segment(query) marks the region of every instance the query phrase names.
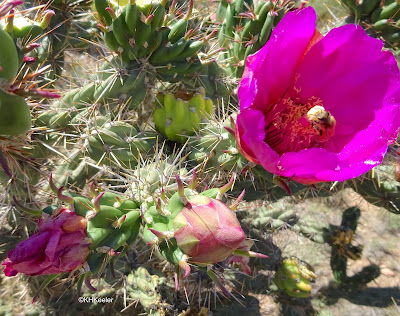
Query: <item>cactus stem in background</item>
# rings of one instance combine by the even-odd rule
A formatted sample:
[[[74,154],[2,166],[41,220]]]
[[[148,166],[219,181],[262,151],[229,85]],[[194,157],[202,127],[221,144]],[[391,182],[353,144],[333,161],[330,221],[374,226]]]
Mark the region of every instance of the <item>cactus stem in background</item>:
[[[243,189],[243,190],[240,195],[239,195],[235,201],[231,206],[230,208],[233,210],[235,210],[243,199],[245,194],[245,189]]]
[[[32,300],[31,304],[35,303],[40,294],[47,286],[53,280],[60,275],[58,274],[52,274],[54,275],[49,275],[43,282],[40,286]]]
[[[129,4],[132,6],[135,5],[136,1],[137,0],[129,0]]]

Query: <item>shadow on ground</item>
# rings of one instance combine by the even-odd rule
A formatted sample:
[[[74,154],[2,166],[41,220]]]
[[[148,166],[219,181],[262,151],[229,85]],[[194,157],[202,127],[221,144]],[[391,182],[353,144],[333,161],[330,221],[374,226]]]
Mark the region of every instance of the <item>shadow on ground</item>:
[[[359,305],[382,308],[386,308],[392,305],[400,300],[400,288],[396,287],[389,287],[381,288],[369,287],[358,289],[351,289],[340,287],[332,283],[330,285],[324,288],[320,289],[319,294],[324,301],[328,305],[333,305],[337,303],[340,298],[346,299],[354,304]]]

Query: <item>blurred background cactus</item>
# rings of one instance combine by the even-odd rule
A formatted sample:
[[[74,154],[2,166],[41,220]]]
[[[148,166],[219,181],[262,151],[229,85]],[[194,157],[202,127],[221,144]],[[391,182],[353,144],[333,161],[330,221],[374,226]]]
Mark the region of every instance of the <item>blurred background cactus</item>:
[[[0,260],[6,263],[17,243],[42,231],[36,225],[38,218],[56,218],[65,208],[84,218],[86,237],[90,238],[89,253],[84,264],[70,270],[61,270],[46,276],[17,276],[11,279],[0,273],[0,315],[76,314],[219,315],[265,315],[360,314],[367,305],[371,313],[388,315],[398,309],[400,296],[397,239],[400,228],[398,143],[391,146],[383,163],[361,177],[347,181],[306,185],[273,175],[246,159],[241,153],[236,142],[235,123],[238,110],[237,89],[247,58],[268,43],[273,30],[287,13],[311,5],[316,6],[322,28],[352,23],[361,25],[370,36],[383,40],[387,50],[398,53],[400,2],[392,0],[337,1],[259,0],[182,1],[178,0],[74,1],[15,1],[2,1],[0,10]],[[112,303],[90,302],[79,303],[78,297],[112,298]]]

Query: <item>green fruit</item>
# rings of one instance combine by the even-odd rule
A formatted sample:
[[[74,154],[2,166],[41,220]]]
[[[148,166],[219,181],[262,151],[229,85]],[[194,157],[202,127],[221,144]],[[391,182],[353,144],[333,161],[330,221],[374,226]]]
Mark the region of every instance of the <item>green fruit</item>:
[[[31,121],[30,110],[24,98],[14,95],[9,94],[1,90],[0,91],[0,135],[15,135],[24,133],[31,128]]]

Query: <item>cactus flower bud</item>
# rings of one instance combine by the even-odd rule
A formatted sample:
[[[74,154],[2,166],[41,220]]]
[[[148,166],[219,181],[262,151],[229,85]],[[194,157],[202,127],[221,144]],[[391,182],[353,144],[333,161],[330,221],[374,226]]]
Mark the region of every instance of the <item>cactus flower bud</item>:
[[[222,202],[202,195],[197,195],[190,199],[189,202],[175,218],[173,223],[175,232],[175,238],[182,251],[190,257],[189,261],[198,264],[207,264],[220,262],[230,256],[241,244],[246,237],[233,211]]]
[[[38,225],[39,231],[26,240],[19,243],[14,250],[8,252],[6,260],[1,264],[5,266],[4,270],[5,276],[14,276],[19,272],[28,275],[44,275],[55,274],[72,271],[80,267],[86,260],[90,252],[89,247],[90,243],[86,235],[86,219],[83,217],[68,209],[62,208],[57,214],[47,218],[39,220]]]

